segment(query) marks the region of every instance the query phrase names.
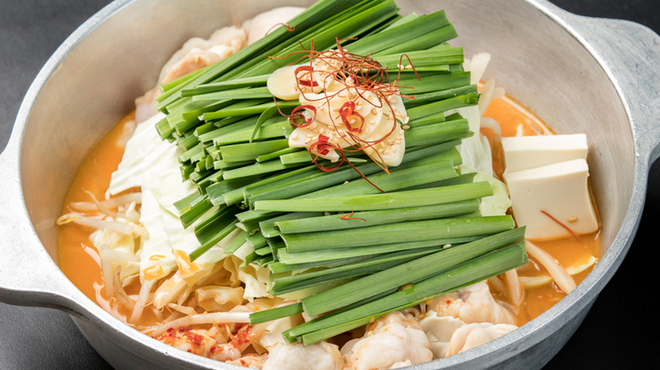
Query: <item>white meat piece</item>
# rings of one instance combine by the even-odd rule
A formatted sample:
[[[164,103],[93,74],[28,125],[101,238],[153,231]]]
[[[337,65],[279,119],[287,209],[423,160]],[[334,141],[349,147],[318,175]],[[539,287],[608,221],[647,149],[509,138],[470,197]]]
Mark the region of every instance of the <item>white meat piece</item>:
[[[409,360],[406,360],[406,361],[394,363],[389,369],[394,369],[407,367],[415,365]]]
[[[447,294],[443,295],[434,299],[428,308],[436,312],[438,316],[451,316],[460,319],[466,323],[478,323],[489,322],[495,324],[516,324],[516,319],[513,313],[500,302],[494,299],[486,282],[483,281]]]
[[[170,59],[165,64],[161,70],[158,82],[160,84],[173,80],[172,76],[178,75],[178,77],[185,75],[182,71],[177,72],[177,69],[186,66],[180,62],[187,60],[190,67],[194,64],[195,53],[191,53],[196,49],[204,51],[209,51],[221,60],[245,47],[247,42],[247,33],[242,28],[235,26],[229,26],[217,30],[206,40],[198,37],[194,37],[185,42],[180,50],[174,53]],[[218,49],[210,50],[216,46],[226,46],[230,51],[227,55],[226,52],[218,53]],[[197,69],[188,71],[189,74]],[[219,50],[225,50],[224,47]]]
[[[373,322],[367,329],[368,332],[377,332],[383,327],[389,324],[395,323],[405,327],[409,327],[422,330],[421,326],[416,319],[414,313],[409,311],[400,311],[396,312],[392,312],[386,315],[381,317]]]
[[[228,46],[232,53],[236,53],[247,45],[248,37],[247,31],[239,26],[230,26],[228,27],[224,27],[215,31],[210,35],[208,42],[212,45],[211,49],[215,46]]]
[[[186,329],[176,330],[172,329],[157,337],[156,339],[166,344],[184,351],[196,354],[201,356],[213,358],[213,349],[220,345],[225,344],[226,340],[219,330],[219,327],[215,327],[208,330],[184,330]],[[240,357],[240,352],[235,356]]]
[[[160,83],[166,83],[191,73],[222,60],[221,56],[210,50],[206,50],[199,48],[193,48],[181,59],[172,65],[165,73]]]
[[[466,325],[462,320],[449,316],[439,316],[433,311],[429,311],[419,322],[428,338],[430,343],[430,348],[433,353],[435,359],[446,357],[448,346],[455,331]]]
[[[347,342],[342,349],[342,353],[346,361],[346,369],[363,370],[377,370],[394,368],[406,365],[413,365],[430,361],[434,358],[430,348],[429,340],[419,324],[412,318],[407,317],[398,311],[387,315],[372,324],[364,337]]]
[[[516,325],[505,324],[477,323],[473,323],[464,326],[455,331],[452,337],[447,350],[446,356],[450,356],[476,347],[498,338],[516,329]]]
[[[296,16],[304,10],[304,8],[298,7],[281,7],[259,14],[252,19],[244,22],[243,27],[246,31],[248,36],[247,39],[247,45],[251,44],[264,36],[271,31],[277,26],[280,26]]]
[[[193,37],[186,42],[181,49],[174,53],[162,68],[158,80],[158,85],[165,83],[222,60],[245,47],[247,43],[247,33],[241,28],[237,26],[229,26],[216,30],[208,40],[197,37]],[[144,121],[155,114],[156,97],[161,93],[160,88],[156,87],[135,100],[136,108],[136,122],[139,123]]]
[[[172,67],[173,65],[179,61],[194,48],[198,48],[204,50],[208,49],[212,46],[209,41],[199,37],[193,37],[186,41],[181,48],[182,49],[177,50],[163,66],[161,69],[158,79],[159,84],[164,80],[167,73]]]
[[[279,343],[269,349],[269,355],[263,366],[263,370],[306,370],[310,369],[321,370],[341,370],[344,366],[344,362],[337,346],[326,342],[320,342],[308,346],[298,343],[289,344]]]
[[[226,363],[232,364],[253,369],[262,369],[265,361],[265,356],[253,355],[250,354],[233,361],[226,361]]]

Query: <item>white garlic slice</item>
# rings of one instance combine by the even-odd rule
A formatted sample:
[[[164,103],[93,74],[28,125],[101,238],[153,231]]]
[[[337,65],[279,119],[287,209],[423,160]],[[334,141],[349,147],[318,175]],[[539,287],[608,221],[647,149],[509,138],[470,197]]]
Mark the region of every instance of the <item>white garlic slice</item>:
[[[296,80],[294,73],[295,69],[299,66],[287,66],[277,70],[270,75],[267,81],[267,87],[270,93],[277,98],[284,100],[297,100],[300,94],[298,90]]]

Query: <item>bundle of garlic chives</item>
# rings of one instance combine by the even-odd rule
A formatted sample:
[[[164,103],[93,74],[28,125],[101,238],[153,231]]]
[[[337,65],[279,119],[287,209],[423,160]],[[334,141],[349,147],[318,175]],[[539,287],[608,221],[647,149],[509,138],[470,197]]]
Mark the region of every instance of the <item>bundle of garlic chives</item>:
[[[342,326],[344,331],[358,327],[387,312],[412,306],[426,300],[519,266],[527,262],[527,256],[520,240],[524,237],[524,229],[513,229],[461,246],[465,250],[471,250],[471,256],[466,256],[452,247],[367,276],[304,299],[301,304],[290,307],[286,310],[280,309],[267,310],[251,316],[251,323],[255,324],[303,312],[315,312],[323,315],[316,319],[288,330],[283,335],[291,342],[303,339],[307,345],[313,343],[311,333],[323,333],[334,332],[331,336],[339,333],[334,331],[337,326]],[[436,268],[427,261],[434,259],[443,265]],[[337,272],[352,270],[338,268]],[[404,273],[400,270],[407,266]],[[443,257],[454,261],[445,261]]]
[[[484,217],[468,217],[437,219],[382,225],[358,229],[340,230],[323,232],[323,234],[310,233],[300,234],[281,234],[289,252],[306,251],[334,248],[346,248],[394,243],[402,243],[408,241],[421,241],[446,238],[457,238],[474,236],[487,235],[513,227],[514,223],[510,216],[488,216]]]
[[[433,253],[435,249],[427,248],[422,249],[406,250],[381,255],[360,261],[339,266],[278,278],[274,282],[273,288],[268,293],[274,295],[279,295],[329,281],[349,277],[368,275],[380,271],[399,265],[422,255],[427,255]]]
[[[377,300],[346,310],[337,311],[333,314],[329,314],[295,327],[283,333],[290,342],[300,340],[307,345],[323,340],[338,334],[337,329],[341,332],[353,329],[369,322],[374,319],[391,311],[403,309],[412,306],[429,299],[494,276],[527,263],[527,257],[523,243],[517,243],[470,260],[440,272]]]
[[[363,179],[361,179],[324,188],[292,198],[292,199],[301,200],[317,197],[329,197],[335,195],[342,194],[346,196],[374,194],[379,192],[372,184],[378,184],[378,186],[386,191],[400,190],[402,185],[413,187],[434,182],[439,178],[444,179],[456,177],[452,169],[443,169],[440,167],[436,167],[437,172],[430,173],[425,176],[421,175],[408,178],[400,183],[393,181],[393,178],[401,178],[408,174],[413,174],[419,170],[418,168],[405,171],[405,168],[390,173],[390,175],[382,174],[373,175],[369,177],[370,183]],[[259,227],[267,226],[271,226],[275,219],[282,212],[275,212],[250,210],[245,212],[239,213],[235,216],[243,223],[248,224],[260,223]],[[279,196],[280,200],[285,198],[283,196]],[[271,225],[266,224],[270,221]]]
[[[503,230],[498,234],[469,243],[440,250],[434,254],[408,262],[337,287],[301,300],[305,311],[308,315],[313,316],[334,310],[385,291],[419,281],[457,265],[486,254],[501,247],[519,242],[524,238],[524,229],[513,229],[513,220],[508,232]]]

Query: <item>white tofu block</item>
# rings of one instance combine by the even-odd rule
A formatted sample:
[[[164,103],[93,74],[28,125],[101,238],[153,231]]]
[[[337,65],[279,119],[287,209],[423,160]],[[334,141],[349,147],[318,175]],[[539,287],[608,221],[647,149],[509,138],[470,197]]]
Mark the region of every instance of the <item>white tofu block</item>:
[[[589,175],[587,162],[583,159],[577,159],[521,171],[505,173],[504,177],[509,189],[514,217],[519,226],[527,225],[526,238],[531,239],[552,239],[571,235],[572,234],[541,211],[545,212],[578,234],[592,233],[598,229],[598,223],[587,185],[587,180]]]
[[[515,172],[576,159],[586,159],[588,150],[586,134],[572,134],[569,135],[529,136],[515,137],[502,137],[502,146],[506,172]]]

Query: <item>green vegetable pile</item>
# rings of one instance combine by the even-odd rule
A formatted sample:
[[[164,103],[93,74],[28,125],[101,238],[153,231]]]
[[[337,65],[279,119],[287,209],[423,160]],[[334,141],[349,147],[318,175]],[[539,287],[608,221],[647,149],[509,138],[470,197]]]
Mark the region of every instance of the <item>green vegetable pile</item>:
[[[182,177],[197,185],[198,192],[177,202],[184,227],[193,227],[200,245],[189,257],[193,261],[239,227],[242,236],[224,250],[227,255],[249,247],[245,264],[254,263],[272,270],[272,295],[303,298],[299,303],[252,314],[252,324],[304,312],[317,318],[284,333],[287,340],[310,344],[356,328],[388,312],[402,309],[517,267],[528,261],[523,244],[524,229],[516,229],[511,216],[481,216],[479,200],[494,193],[488,182],[473,182],[474,175],[458,175],[455,167],[463,163],[456,146],[471,134],[466,118],[446,112],[478,103],[477,89],[463,69],[463,50],[445,43],[458,35],[442,11],[426,15],[400,16],[393,0],[321,0],[281,27],[227,59],[162,86],[157,108],[167,116],[156,124],[159,134],[184,151],[180,158]],[[344,165],[332,171],[321,171],[305,148],[289,148],[288,137],[294,129],[286,116],[301,103],[274,99],[266,86],[268,76],[279,68],[298,62],[302,51],[335,49],[338,44],[355,55],[368,55],[392,73],[399,75],[398,84],[409,119],[405,134],[406,152],[401,165],[384,172],[380,164],[357,152],[349,155],[351,166]],[[410,61],[415,68],[400,69],[401,60]]]

